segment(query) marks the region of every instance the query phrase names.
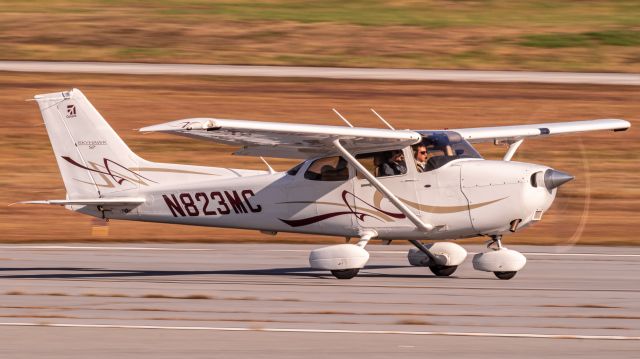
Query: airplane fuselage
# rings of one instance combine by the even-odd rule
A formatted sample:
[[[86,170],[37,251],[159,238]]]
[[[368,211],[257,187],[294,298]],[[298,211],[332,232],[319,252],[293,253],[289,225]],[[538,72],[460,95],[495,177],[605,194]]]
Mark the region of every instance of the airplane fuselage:
[[[266,172],[253,175],[180,184],[139,189],[138,196],[146,198],[143,204],[130,210],[104,212],[107,218],[204,226],[250,229],[272,232],[289,232],[356,237],[364,230],[375,230],[379,239],[453,239],[503,233],[513,229],[520,229],[538,220],[550,206],[555,196],[555,191],[532,185],[532,175],[546,171],[548,167],[527,163],[470,159],[458,159],[433,171],[420,173],[412,167],[403,175],[379,178],[381,182],[390,189],[425,223],[431,223],[436,229],[427,233],[420,231],[379,192],[364,179],[358,177],[353,168],[349,167],[349,179],[342,181],[320,181],[306,179],[304,174],[312,160],[306,161],[295,174]],[[104,215],[87,207],[79,211],[96,216]]]

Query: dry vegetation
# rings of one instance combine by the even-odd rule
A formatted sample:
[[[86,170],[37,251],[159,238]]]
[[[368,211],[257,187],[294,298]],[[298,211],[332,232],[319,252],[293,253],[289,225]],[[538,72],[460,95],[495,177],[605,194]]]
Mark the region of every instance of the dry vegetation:
[[[28,1],[5,0],[0,3],[0,59],[25,60],[115,61],[333,66],[500,69],[530,69],[560,71],[595,71],[640,72],[640,2],[633,0],[607,1],[442,1],[371,0],[341,1],[334,0],[316,1],[219,1],[181,0],[147,1],[68,0]]]
[[[272,237],[250,231],[111,221],[109,237],[95,238],[91,236],[92,219],[57,207],[6,205],[20,200],[64,198],[65,193],[36,104],[24,101],[35,94],[80,87],[135,152],[150,160],[220,166],[264,168],[257,158],[231,156],[229,147],[163,135],[142,135],[133,129],[174,119],[203,116],[341,125],[329,110],[335,106],[354,123],[361,126],[382,126],[367,109],[372,106],[399,128],[430,129],[600,118],[625,118],[633,122],[631,131],[618,133],[606,132],[526,141],[516,156],[516,160],[543,163],[576,175],[576,180],[562,187],[553,208],[538,225],[509,237],[506,243],[567,243],[574,235],[582,244],[638,244],[637,234],[640,227],[640,139],[638,109],[640,90],[636,87],[613,86],[390,82],[190,77],[23,74],[0,73],[0,172],[0,229],[2,242],[107,240],[114,241],[297,241],[316,242],[342,239],[285,234]],[[486,157],[499,157],[506,149],[487,145],[479,148]],[[272,159],[273,166],[284,170],[295,163],[290,161]],[[581,216],[586,220],[584,231],[578,236]]]

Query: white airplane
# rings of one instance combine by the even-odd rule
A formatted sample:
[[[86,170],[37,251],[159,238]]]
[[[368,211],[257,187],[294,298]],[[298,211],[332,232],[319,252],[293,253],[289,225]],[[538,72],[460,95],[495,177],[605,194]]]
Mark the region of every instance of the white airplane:
[[[243,147],[235,155],[297,158],[303,161],[286,172],[276,172],[267,164],[267,171],[157,163],[145,160],[133,153],[80,91],[74,90],[34,96],[42,114],[67,193],[66,200],[26,201],[21,203],[62,205],[71,210],[101,218],[260,230],[264,233],[290,232],[347,237],[346,243],[312,250],[309,261],[312,268],[330,271],[338,279],[353,279],[370,258],[365,248],[370,239],[409,241],[416,247],[408,252],[409,264],[428,267],[437,276],[450,276],[468,255],[464,248],[452,242],[440,242],[424,245],[422,241],[449,240],[482,236],[491,238],[487,252],[474,255],[473,265],[476,270],[492,272],[500,279],[509,279],[525,266],[526,259],[521,253],[502,247],[502,234],[520,230],[540,220],[552,204],[559,186],[574,177],[543,165],[510,161],[525,138],[600,130],[624,131],[631,126],[626,120],[613,119],[445,130],[396,130],[380,117],[389,129],[279,123],[208,118],[190,118],[142,128],[141,132],[163,132]],[[471,144],[488,141],[509,144],[502,161],[484,160]],[[355,245],[347,242],[353,237],[359,239]]]

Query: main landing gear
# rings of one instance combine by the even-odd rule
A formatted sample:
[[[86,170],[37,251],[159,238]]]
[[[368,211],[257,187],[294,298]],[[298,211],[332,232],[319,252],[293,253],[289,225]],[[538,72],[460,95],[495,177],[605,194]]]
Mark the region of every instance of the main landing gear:
[[[358,275],[360,269],[364,267],[368,261],[369,257],[369,253],[364,248],[370,239],[377,236],[377,232],[371,230],[367,230],[360,233],[360,239],[357,244],[343,244],[330,246],[312,250],[309,257],[310,266],[315,269],[329,270],[338,279],[350,279]]]
[[[328,270],[338,279],[350,279],[356,277],[361,269],[365,266],[369,259],[369,254],[364,248],[370,239],[378,235],[373,231],[362,232],[359,242],[355,244],[342,244],[325,247],[313,250],[310,254],[309,259],[310,266],[315,269]],[[408,262],[414,266],[428,267],[433,274],[440,277],[451,276],[467,257],[467,251],[459,245],[452,242],[438,242],[426,245],[417,240],[409,240],[416,247],[408,251]],[[498,279],[507,280],[513,278],[519,270],[523,268],[526,263],[526,258],[520,253],[502,246],[501,235],[493,235],[487,246],[490,251],[476,254],[473,258],[473,268],[480,271],[492,272]]]
[[[453,274],[461,263],[465,260],[467,253],[463,247],[451,242],[438,242],[426,245],[417,240],[409,240],[417,248],[411,249],[408,253],[408,259],[410,264],[414,266],[427,266],[435,276],[449,276]]]

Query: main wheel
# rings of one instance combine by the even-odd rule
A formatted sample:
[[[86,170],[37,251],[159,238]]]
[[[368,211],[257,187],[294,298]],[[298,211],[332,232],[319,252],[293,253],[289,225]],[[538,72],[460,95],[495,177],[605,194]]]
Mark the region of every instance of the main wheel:
[[[500,279],[503,280],[508,280],[512,278],[516,275],[517,271],[507,271],[505,272],[494,272],[495,276]]]
[[[449,276],[455,272],[458,266],[433,265],[435,266],[429,266],[429,268],[432,272],[434,274],[437,276]]]
[[[355,277],[358,273],[359,272],[359,268],[355,268],[351,269],[337,270],[332,270],[331,273],[338,279],[351,279]]]

